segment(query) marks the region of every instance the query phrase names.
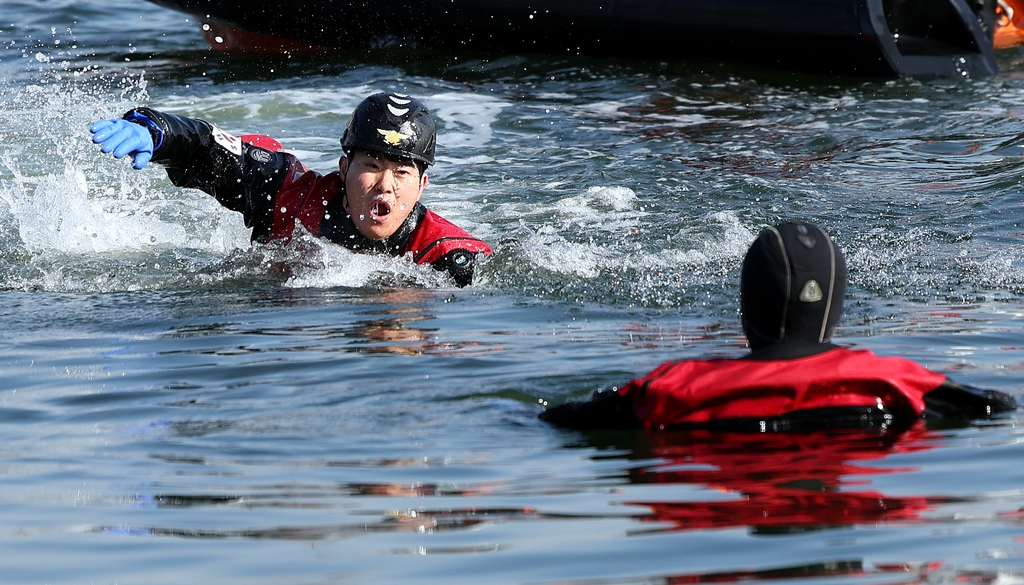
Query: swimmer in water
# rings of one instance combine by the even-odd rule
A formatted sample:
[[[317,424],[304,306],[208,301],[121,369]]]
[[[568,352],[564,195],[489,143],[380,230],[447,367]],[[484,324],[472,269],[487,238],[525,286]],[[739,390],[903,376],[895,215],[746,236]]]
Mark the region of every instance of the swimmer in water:
[[[435,119],[418,99],[395,93],[376,93],[357,105],[340,140],[345,154],[339,161],[339,170],[324,176],[307,169],[295,156],[280,151],[277,142],[262,136],[237,138],[204,121],[144,108],[131,109],[122,119],[97,121],[90,126],[94,142],[101,144],[101,151],[120,158],[131,154],[136,170],[145,167],[151,160],[163,165],[174,186],[200,189],[215,197],[223,206],[242,213],[246,226],[252,229],[252,241],[289,240],[298,224],[315,237],[322,237],[353,250],[378,252],[396,256],[410,255],[414,262],[447,272],[458,286],[471,285],[478,254],[492,254],[491,247],[423,206],[419,201],[428,183],[427,168],[434,163],[436,136]]]
[[[540,418],[557,426],[581,429],[689,429],[700,428],[747,432],[795,431],[828,428],[883,428],[921,418],[977,418],[1016,409],[1015,399],[1008,394],[959,384],[912,361],[897,357],[879,357],[870,351],[847,349],[831,342],[842,311],[847,273],[843,255],[824,231],[810,223],[788,222],[764,229],[748,251],[742,266],[740,300],[743,328],[752,352],[738,359],[689,360],[665,363],[649,374],[614,391],[595,393],[591,400],[567,403],[541,412]]]

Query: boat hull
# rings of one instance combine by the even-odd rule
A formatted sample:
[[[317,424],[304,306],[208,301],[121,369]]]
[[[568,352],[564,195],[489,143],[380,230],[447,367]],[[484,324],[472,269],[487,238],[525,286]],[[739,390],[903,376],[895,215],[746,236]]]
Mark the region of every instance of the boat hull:
[[[368,48],[392,46],[422,46],[442,49],[566,55],[590,55],[667,60],[709,58],[744,61],[792,69],[856,75],[896,75],[979,76],[998,72],[991,42],[996,0],[682,0],[399,0],[392,2],[312,0],[150,0],[196,16],[225,31],[244,31],[280,39],[305,47]],[[218,48],[246,49],[237,45]]]

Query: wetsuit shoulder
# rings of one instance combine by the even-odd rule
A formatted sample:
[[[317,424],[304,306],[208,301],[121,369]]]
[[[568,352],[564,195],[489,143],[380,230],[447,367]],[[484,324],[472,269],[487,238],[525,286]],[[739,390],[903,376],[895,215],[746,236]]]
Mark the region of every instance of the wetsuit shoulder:
[[[413,261],[419,264],[430,264],[434,269],[449,273],[458,286],[465,287],[472,283],[478,254],[491,255],[493,250],[487,244],[438,214],[423,208],[423,212],[413,232],[402,250],[413,255]]]
[[[450,221],[431,211],[425,209],[422,217],[419,221],[416,228],[405,247],[404,252],[413,253],[413,260],[419,264],[433,264],[450,252],[459,249],[464,250],[469,253],[477,253],[492,254],[492,249],[486,243],[470,234]]]

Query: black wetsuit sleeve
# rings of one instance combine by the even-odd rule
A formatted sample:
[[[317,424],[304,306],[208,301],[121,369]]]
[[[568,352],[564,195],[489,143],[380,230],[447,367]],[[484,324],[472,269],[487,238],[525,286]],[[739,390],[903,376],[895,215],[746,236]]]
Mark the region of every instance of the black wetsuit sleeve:
[[[626,429],[640,429],[641,425],[635,414],[630,400],[614,392],[595,392],[590,400],[569,402],[546,410],[539,415],[539,419],[559,427],[582,430],[605,429],[609,430]]]
[[[1004,412],[1015,410],[1017,406],[1014,397],[1006,393],[959,384],[948,379],[937,388],[924,395],[926,418],[950,418],[965,419],[982,418]]]
[[[264,149],[237,141],[233,149],[224,138],[219,141],[214,138],[215,127],[205,121],[156,111],[148,108],[137,108],[124,116],[140,114],[155,122],[163,132],[162,141],[151,160],[164,166],[170,180],[175,186],[199,189],[215,197],[224,207],[242,213],[246,226],[252,228],[254,240],[269,235],[272,229],[275,197],[287,177],[293,156]]]

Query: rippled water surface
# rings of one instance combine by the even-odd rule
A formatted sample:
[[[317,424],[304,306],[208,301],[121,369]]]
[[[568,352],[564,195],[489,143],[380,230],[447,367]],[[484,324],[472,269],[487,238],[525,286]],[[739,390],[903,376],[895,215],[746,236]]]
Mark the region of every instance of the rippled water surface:
[[[0,560],[0,583],[547,583],[602,584],[780,581],[794,583],[1024,583],[1024,453],[1019,413],[966,426],[912,429],[881,436],[854,433],[767,437],[557,431],[535,420],[541,408],[624,383],[671,358],[739,355],[745,350],[737,312],[738,262],[761,227],[793,216],[822,224],[845,251],[851,272],[839,342],[913,358],[962,382],[1007,391],[1024,401],[1024,251],[1022,247],[1024,146],[1024,50],[1001,51],[1002,75],[969,80],[823,78],[726,64],[439,53],[390,46],[369,53],[248,58],[212,52],[192,18],[138,1],[5,1],[0,20]],[[271,134],[316,171],[336,168],[344,122],[361,97],[386,88],[408,92],[424,100],[439,118],[438,161],[423,201],[496,248],[473,286],[462,290],[406,260],[359,255],[312,239],[252,248],[240,217],[200,192],[176,189],[156,165],[139,172],[98,152],[85,128],[138,104],[206,119],[229,132]]]

